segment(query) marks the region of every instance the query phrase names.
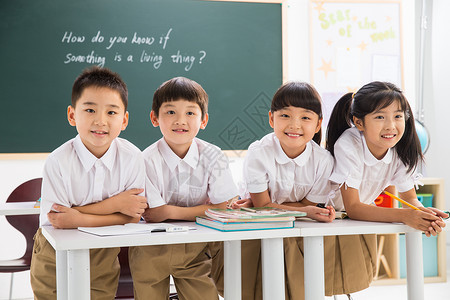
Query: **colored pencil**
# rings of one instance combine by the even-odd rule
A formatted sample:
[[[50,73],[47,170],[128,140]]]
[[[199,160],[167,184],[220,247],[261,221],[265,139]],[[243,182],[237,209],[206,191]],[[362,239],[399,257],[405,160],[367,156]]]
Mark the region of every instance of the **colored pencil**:
[[[409,207],[414,209],[416,210],[420,210],[420,209],[413,205],[390,193],[385,190],[384,193],[385,194],[397,200],[403,204],[409,206]]]

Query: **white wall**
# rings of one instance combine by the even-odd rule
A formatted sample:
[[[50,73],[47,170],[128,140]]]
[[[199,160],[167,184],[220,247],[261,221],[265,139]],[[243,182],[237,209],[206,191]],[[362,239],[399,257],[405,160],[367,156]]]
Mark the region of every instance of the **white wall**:
[[[430,146],[429,150],[426,154],[426,168],[428,176],[441,177],[445,179],[446,191],[446,208],[450,209],[450,201],[449,197],[450,189],[450,160],[449,156],[450,150],[450,135],[448,131],[450,127],[450,98],[449,94],[450,52],[450,42],[449,38],[450,24],[448,18],[450,11],[450,1],[446,0],[434,0],[432,3],[431,17],[430,28],[428,34],[431,41],[426,49],[427,54],[425,58],[426,67],[425,71],[424,104],[424,122],[430,133]]]

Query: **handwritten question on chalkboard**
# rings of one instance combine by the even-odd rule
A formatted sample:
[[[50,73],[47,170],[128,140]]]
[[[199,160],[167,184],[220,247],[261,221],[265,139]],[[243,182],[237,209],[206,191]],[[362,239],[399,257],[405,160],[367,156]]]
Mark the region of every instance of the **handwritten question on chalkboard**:
[[[187,53],[179,49],[172,52],[165,51],[167,46],[171,40],[171,34],[174,28],[169,28],[166,32],[160,35],[148,35],[135,32],[127,36],[114,35],[108,36],[103,35],[100,30],[91,36],[81,34],[71,31],[65,31],[62,36],[61,41],[62,44],[90,44],[94,49],[85,50],[81,53],[70,52],[66,54],[63,60],[64,64],[82,63],[95,64],[101,67],[105,66],[107,60],[118,63],[134,63],[149,64],[153,69],[157,70],[164,64],[174,64],[182,66],[186,72],[190,71],[196,64],[202,64],[207,54],[205,50],[199,50],[195,53]],[[124,53],[115,49],[120,45],[128,44],[136,48],[136,53]],[[108,54],[105,55],[105,49]],[[129,52],[131,48],[127,48]]]

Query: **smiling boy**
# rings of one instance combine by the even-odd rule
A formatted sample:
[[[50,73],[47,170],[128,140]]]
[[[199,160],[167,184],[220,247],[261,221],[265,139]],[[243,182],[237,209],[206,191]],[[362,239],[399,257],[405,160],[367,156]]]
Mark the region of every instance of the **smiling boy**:
[[[76,127],[78,135],[55,150],[49,155],[44,166],[40,215],[40,226],[52,225],[56,228],[76,228],[80,226],[103,226],[138,222],[147,205],[146,199],[143,195],[145,182],[144,164],[140,150],[129,142],[117,136],[128,126],[128,114],[127,110],[128,96],[127,87],[118,74],[106,69],[96,67],[86,70],[75,80],[72,91],[72,102],[67,111],[69,125]],[[42,234],[40,227],[36,233],[31,266],[31,283],[35,299],[56,299],[56,278],[55,251]],[[120,267],[117,258],[120,248],[90,249],[91,299],[114,299],[117,287]]]
[[[150,206],[143,215],[147,222],[159,222],[167,220],[181,220],[194,221],[196,216],[204,215],[205,210],[209,208],[226,208],[226,202],[238,194],[232,178],[227,159],[219,148],[195,137],[200,129],[204,129],[208,122],[208,95],[197,82],[179,76],[162,84],[154,93],[152,110],[150,116],[153,126],[160,128],[164,137],[143,151],[145,161],[147,178],[146,193]],[[140,247],[130,248],[130,259],[136,299],[167,299],[169,295],[169,279],[172,275],[180,299],[218,299],[218,294],[214,284],[210,277],[211,261],[207,243],[182,244]]]

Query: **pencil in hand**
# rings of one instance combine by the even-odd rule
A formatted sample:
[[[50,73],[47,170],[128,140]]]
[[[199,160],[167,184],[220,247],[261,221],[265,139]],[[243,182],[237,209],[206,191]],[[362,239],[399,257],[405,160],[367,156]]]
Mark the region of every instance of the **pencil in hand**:
[[[413,209],[417,210],[421,210],[420,209],[413,205],[392,194],[385,190],[382,192],[387,195],[397,200],[403,204],[408,206]]]

